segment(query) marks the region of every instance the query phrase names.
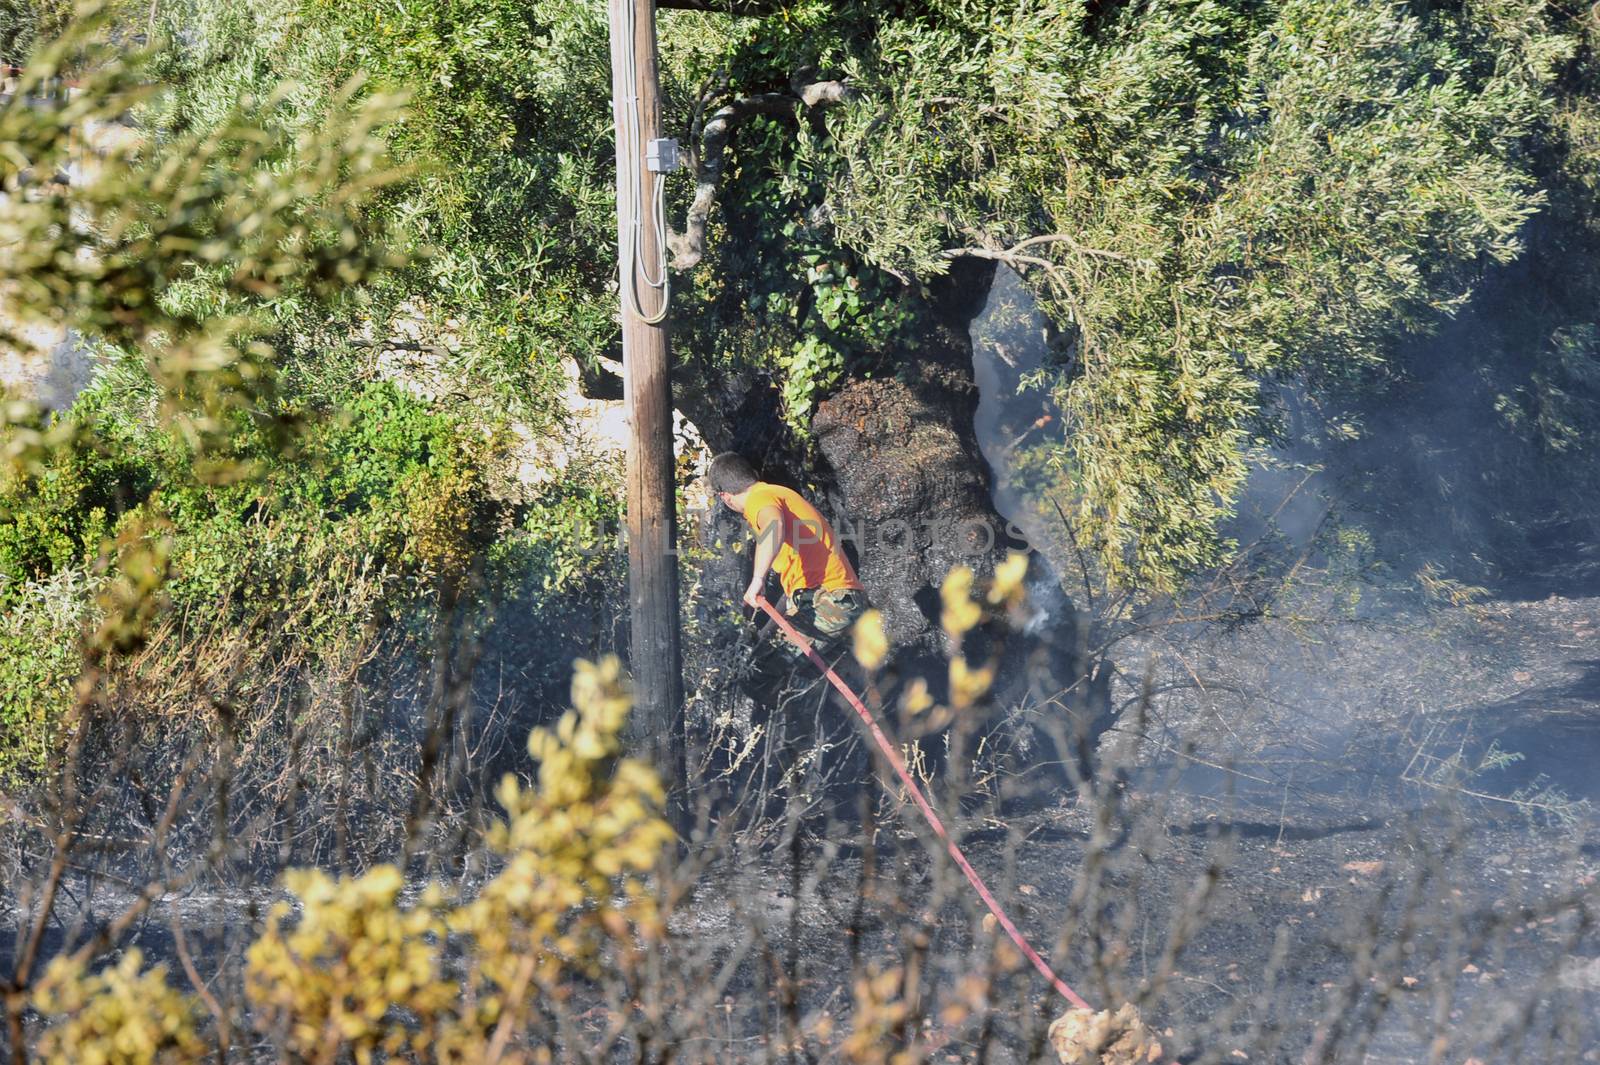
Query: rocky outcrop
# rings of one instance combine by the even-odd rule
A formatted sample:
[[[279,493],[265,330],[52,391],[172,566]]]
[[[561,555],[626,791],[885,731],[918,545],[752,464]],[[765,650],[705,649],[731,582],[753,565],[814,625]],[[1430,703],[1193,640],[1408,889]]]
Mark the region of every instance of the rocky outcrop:
[[[15,330],[25,344],[21,350],[0,346],[0,390],[15,398],[30,401],[53,410],[65,410],[89,383],[93,373],[94,355],[75,333],[57,326],[42,324],[20,326],[6,318],[4,311],[0,309],[0,330]]]

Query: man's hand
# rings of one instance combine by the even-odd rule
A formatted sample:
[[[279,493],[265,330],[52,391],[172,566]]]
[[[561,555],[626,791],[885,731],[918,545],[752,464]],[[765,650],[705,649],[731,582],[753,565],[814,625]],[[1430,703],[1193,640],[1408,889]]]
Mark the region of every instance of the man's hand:
[[[761,597],[762,589],[759,584],[753,583],[745,590],[743,597],[743,603],[753,609],[759,609],[758,600]]]

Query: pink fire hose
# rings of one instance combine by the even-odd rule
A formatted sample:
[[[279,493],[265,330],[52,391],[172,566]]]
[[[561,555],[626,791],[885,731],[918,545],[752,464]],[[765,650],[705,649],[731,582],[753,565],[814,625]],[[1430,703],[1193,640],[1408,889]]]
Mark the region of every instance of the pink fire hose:
[[[990,912],[1016,946],[1042,976],[1073,1006],[1083,1009],[1093,1008],[1057,975],[1014,925],[956,843],[948,834],[940,819],[908,770],[900,754],[884,733],[871,711],[815,650],[807,639],[765,597],[757,596],[755,601],[772,619],[792,643],[803,652],[823,675],[840,693],[863,721],[883,755],[900,779],[935,834],[945,843],[949,853]]]

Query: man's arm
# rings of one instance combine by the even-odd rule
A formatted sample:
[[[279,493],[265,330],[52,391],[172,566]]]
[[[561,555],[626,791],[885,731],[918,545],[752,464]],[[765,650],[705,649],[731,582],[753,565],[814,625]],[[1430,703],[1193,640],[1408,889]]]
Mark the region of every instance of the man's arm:
[[[783,541],[782,532],[782,515],[779,507],[772,505],[762,509],[756,516],[756,547],[752,577],[742,601],[752,608],[756,608],[756,597],[764,591],[766,578],[772,567]]]

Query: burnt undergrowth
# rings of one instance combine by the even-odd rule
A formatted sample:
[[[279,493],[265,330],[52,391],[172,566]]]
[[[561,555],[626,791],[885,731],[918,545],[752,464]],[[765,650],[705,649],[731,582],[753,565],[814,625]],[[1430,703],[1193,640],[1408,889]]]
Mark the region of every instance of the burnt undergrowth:
[[[977,703],[954,711],[949,677],[930,707],[905,698],[914,678],[840,663],[884,718],[951,830],[1018,925],[1069,983],[1098,1007],[1134,1003],[1174,1061],[1593,1061],[1595,1053],[1597,835],[1592,813],[1594,602],[1550,600],[1304,624],[1304,618],[1134,626],[1117,642],[1119,721],[1094,753],[1090,777],[1073,717],[1058,708]],[[530,1009],[503,1045],[537,1060],[1025,1061],[1048,1057],[1047,1026],[1064,1008],[1001,933],[842,704],[800,671],[772,703],[755,707],[731,678],[701,685],[692,722],[691,831],[647,880],[663,925],[659,936],[608,934],[595,960],[525,994]],[[256,723],[289,737],[277,790],[265,787],[240,729],[116,731],[110,704],[88,699],[64,772],[16,807],[8,844],[11,940],[4,971],[37,973],[50,957],[80,956],[94,969],[139,952],[202,1002],[225,1060],[299,1060],[270,1029],[259,1027],[243,973],[289,867],[311,863],[357,875],[388,861],[408,870],[399,905],[418,905],[425,884],[469,900],[509,866],[481,840],[496,815],[484,737],[512,726],[495,719],[480,625],[465,625],[407,671],[388,666],[389,693],[409,689],[421,731],[371,736],[352,723],[308,740],[287,710]],[[59,1017],[27,1005],[12,1015],[24,1050]],[[351,673],[373,701],[381,639]],[[470,967],[471,943],[451,938],[444,967]],[[382,1022],[404,1032],[419,1023],[399,1008]],[[501,741],[525,782],[534,767]]]

